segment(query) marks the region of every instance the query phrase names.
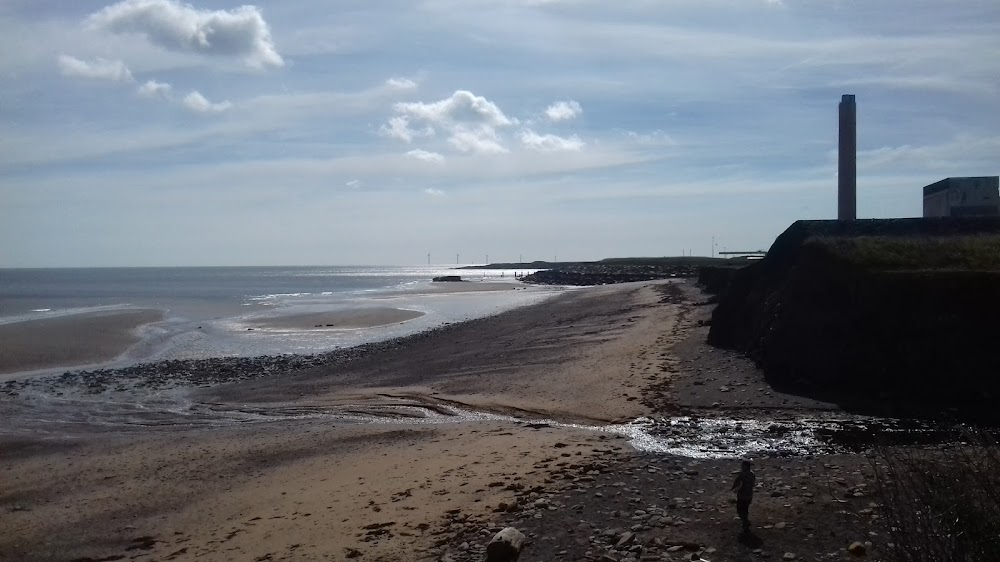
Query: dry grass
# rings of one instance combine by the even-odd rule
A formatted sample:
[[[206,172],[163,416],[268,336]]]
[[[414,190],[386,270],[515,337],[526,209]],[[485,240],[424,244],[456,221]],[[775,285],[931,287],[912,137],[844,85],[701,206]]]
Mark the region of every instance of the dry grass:
[[[809,239],[805,245],[820,248],[849,263],[869,270],[945,270],[968,271],[1000,271],[1000,235],[994,234],[927,237],[874,236],[838,237],[817,236]]]

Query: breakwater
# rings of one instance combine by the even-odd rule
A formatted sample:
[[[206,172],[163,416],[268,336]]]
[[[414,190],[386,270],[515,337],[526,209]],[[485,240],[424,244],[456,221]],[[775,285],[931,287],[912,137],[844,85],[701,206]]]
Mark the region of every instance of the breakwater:
[[[527,283],[555,285],[589,286],[677,278],[692,278],[697,276],[701,268],[714,264],[728,263],[730,260],[715,258],[691,257],[675,257],[671,258],[631,258],[609,259],[596,262],[575,262],[551,264],[550,269],[544,269],[525,276],[522,280]]]

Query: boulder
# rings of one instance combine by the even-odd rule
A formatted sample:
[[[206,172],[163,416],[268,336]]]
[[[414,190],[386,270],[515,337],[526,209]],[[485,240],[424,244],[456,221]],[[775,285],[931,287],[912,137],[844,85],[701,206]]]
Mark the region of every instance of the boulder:
[[[525,535],[513,527],[506,527],[500,531],[491,539],[486,548],[486,562],[515,562],[518,558],[525,541]]]

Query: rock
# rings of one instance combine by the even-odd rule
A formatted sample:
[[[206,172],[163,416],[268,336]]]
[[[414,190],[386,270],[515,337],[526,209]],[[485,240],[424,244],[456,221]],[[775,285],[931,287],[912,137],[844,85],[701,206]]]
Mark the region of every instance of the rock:
[[[434,282],[461,282],[464,280],[460,276],[454,275],[449,275],[445,276],[433,277],[432,280]]]
[[[486,548],[486,562],[513,562],[517,560],[525,540],[525,535],[513,527],[506,527],[500,531],[491,539]]]
[[[634,532],[629,531],[622,534],[616,544],[615,548],[620,548],[630,543],[634,538]]]
[[[794,560],[797,558],[796,554],[789,552],[785,552],[782,557],[782,560],[789,561]]]
[[[860,542],[855,541],[848,548],[848,552],[855,556],[864,556],[866,553],[866,547]]]

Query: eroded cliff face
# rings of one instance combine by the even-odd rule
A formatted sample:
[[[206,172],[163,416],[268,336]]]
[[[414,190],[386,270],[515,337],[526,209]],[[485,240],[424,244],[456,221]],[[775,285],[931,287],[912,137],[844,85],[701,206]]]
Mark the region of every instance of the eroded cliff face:
[[[765,259],[731,274],[713,315],[709,344],[739,350],[754,359],[774,385],[840,403],[849,408],[883,414],[944,416],[962,419],[1000,421],[1000,329],[1000,270],[990,253],[1000,241],[1000,220],[906,219],[845,222],[831,221],[799,221],[777,239]]]

